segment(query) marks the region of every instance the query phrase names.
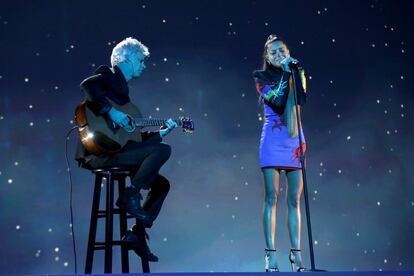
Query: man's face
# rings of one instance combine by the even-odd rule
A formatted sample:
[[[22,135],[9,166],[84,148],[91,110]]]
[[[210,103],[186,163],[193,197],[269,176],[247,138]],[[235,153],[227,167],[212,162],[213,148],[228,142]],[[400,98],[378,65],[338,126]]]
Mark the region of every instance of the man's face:
[[[132,77],[135,78],[140,76],[142,72],[146,67],[144,63],[145,61],[145,57],[140,53],[136,54],[138,55],[133,56],[130,61],[131,62],[132,72]]]
[[[270,63],[274,66],[277,67],[281,67],[281,61],[290,56],[289,50],[286,45],[281,41],[277,40],[268,45],[267,49],[267,53],[266,57],[269,62]]]

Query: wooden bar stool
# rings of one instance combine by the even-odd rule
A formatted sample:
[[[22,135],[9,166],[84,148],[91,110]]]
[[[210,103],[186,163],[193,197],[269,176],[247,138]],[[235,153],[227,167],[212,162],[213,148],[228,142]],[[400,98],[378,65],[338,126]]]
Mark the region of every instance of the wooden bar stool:
[[[85,274],[91,274],[92,272],[94,254],[95,250],[105,250],[104,258],[105,260],[104,273],[112,273],[112,264],[113,246],[121,246],[121,259],[122,273],[129,273],[128,246],[120,240],[127,232],[127,218],[134,218],[126,213],[126,212],[114,206],[114,184],[116,180],[118,183],[118,194],[122,194],[124,192],[126,185],[126,179],[132,172],[131,168],[115,167],[110,168],[91,170],[95,175],[95,183],[90,223],[86,260],[85,269]],[[105,242],[96,242],[97,223],[99,218],[105,219]],[[119,215],[120,239],[115,241],[113,238],[113,215]],[[106,178],[106,201],[104,210],[99,210],[101,194],[102,180]],[[142,270],[145,274],[150,272],[148,258],[145,256],[141,258]]]

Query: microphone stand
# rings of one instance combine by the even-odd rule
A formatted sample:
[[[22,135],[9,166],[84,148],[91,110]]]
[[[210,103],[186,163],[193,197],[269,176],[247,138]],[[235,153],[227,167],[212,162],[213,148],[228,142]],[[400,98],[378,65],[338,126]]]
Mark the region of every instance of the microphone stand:
[[[321,270],[315,268],[315,262],[314,255],[313,242],[311,224],[309,203],[308,196],[307,182],[305,164],[305,158],[303,149],[302,144],[302,138],[301,136],[302,132],[300,126],[300,122],[301,122],[298,104],[298,97],[296,87],[296,81],[295,72],[298,72],[298,63],[289,63],[289,67],[291,71],[293,80],[293,87],[294,101],[296,110],[297,118],[297,123],[299,135],[300,163],[301,163],[304,191],[305,207],[306,211],[307,225],[309,245],[311,263],[311,267],[310,272],[322,272],[327,270]]]

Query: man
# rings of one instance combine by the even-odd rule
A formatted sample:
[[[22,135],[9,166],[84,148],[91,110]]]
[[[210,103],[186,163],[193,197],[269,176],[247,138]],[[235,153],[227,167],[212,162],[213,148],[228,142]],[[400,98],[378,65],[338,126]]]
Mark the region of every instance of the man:
[[[82,167],[90,169],[118,166],[126,166],[137,168],[136,172],[131,178],[131,184],[117,200],[116,205],[123,209],[137,218],[137,224],[131,228],[123,239],[135,245],[137,254],[147,252],[150,261],[158,261],[157,257],[150,252],[145,240],[139,239],[145,235],[144,227],[151,227],[153,222],[159,214],[161,207],[170,187],[168,180],[158,173],[162,165],[169,159],[171,152],[170,146],[162,142],[162,138],[178,125],[170,118],[159,131],[151,132],[142,132],[142,143],[130,142],[118,152],[96,156],[92,155],[79,143],[76,158]],[[93,75],[83,81],[80,86],[85,93],[88,106],[95,114],[107,116],[118,126],[129,130],[131,126],[127,114],[113,107],[108,99],[120,106],[130,102],[128,82],[139,77],[145,68],[144,60],[149,56],[148,48],[136,39],[128,37],[116,45],[113,49],[111,57],[111,68],[104,65],[100,66]],[[142,207],[140,189],[151,189]]]

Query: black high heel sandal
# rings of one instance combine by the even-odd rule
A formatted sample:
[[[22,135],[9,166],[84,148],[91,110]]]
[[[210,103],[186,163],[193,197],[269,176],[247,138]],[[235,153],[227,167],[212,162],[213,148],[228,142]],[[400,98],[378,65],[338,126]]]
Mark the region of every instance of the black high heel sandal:
[[[279,270],[277,266],[277,264],[276,267],[270,267],[270,254],[275,253],[276,251],[276,249],[272,249],[266,248],[265,251],[265,271],[268,272],[279,272]]]
[[[290,249],[289,258],[289,259],[291,266],[292,272],[304,272],[306,270],[305,267],[299,266],[301,267],[297,267],[295,262],[296,258],[293,252],[301,252],[301,249],[292,249],[294,248]]]

